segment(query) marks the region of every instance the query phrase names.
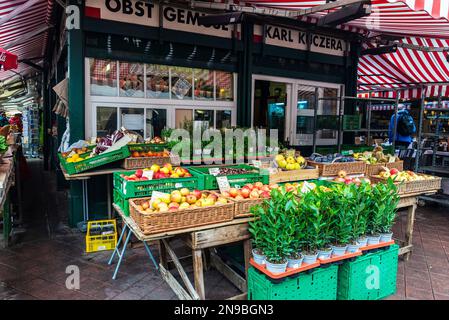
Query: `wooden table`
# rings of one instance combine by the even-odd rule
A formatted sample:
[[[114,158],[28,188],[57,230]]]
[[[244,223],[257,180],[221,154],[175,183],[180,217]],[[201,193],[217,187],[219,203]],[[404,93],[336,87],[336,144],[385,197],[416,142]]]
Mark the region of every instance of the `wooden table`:
[[[422,193],[416,193],[412,194],[408,194],[400,195],[400,199],[399,203],[397,207],[399,209],[407,208],[407,222],[405,238],[404,246],[399,249],[399,255],[405,255],[404,258],[407,262],[408,261],[412,252],[413,246],[413,240],[412,242],[415,217],[418,200],[418,196],[425,195]],[[427,195],[437,193],[436,192],[424,193]]]
[[[204,262],[204,252],[212,248],[223,245],[232,243],[243,242],[245,259],[245,270],[247,274],[249,266],[249,261],[251,249],[250,244],[250,235],[248,229],[248,222],[254,219],[250,218],[235,219],[231,221],[186,229],[172,231],[149,235],[144,235],[140,229],[132,218],[125,216],[124,212],[117,205],[113,204],[114,210],[121,217],[124,224],[136,238],[144,243],[145,247],[151,258],[152,254],[146,242],[155,241],[159,242],[160,262],[156,268],[160,271],[163,278],[181,300],[203,300],[206,298],[203,273],[205,267]],[[175,238],[182,239],[192,250],[194,280],[194,286],[190,281],[177,256],[171,246],[169,242]],[[209,252],[211,264],[241,290],[243,294],[236,297],[240,298],[245,295],[247,286],[246,279],[244,279],[228,266],[215,254]],[[110,260],[111,263],[117,251],[119,259],[114,275],[116,275],[128,243],[129,235],[123,244],[119,240],[117,246]],[[168,265],[168,255],[170,258],[181,278],[185,288],[176,280],[169,270]],[[123,245],[123,249],[120,253],[120,245]]]

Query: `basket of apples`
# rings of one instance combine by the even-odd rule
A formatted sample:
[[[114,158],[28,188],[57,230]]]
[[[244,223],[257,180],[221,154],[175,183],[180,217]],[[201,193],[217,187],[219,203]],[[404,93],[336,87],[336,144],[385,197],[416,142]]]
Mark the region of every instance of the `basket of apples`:
[[[435,192],[441,188],[442,178],[424,174],[419,173],[419,174],[412,171],[400,171],[395,168],[390,169],[385,167],[378,173],[380,174],[371,176],[371,180],[376,183],[380,182],[384,182],[391,178],[398,186],[398,194],[402,195],[409,194],[418,194]]]
[[[229,221],[233,220],[234,208],[234,203],[216,193],[207,191],[191,190],[187,188],[183,188],[169,193],[159,193],[157,197],[133,199],[129,200],[130,206],[130,215],[135,221],[142,231],[146,235],[212,224]]]
[[[270,198],[270,194],[271,190],[279,187],[277,184],[265,185],[261,182],[256,182],[253,184],[247,184],[239,189],[235,188],[231,188],[227,191],[222,191],[219,195],[234,202],[235,202],[235,210],[234,217],[247,217],[252,215],[250,212],[250,207],[257,204],[262,203],[266,199]]]
[[[127,198],[133,198],[151,196],[153,191],[170,192],[176,189],[185,188],[189,188],[194,189],[198,187],[198,182],[197,178],[192,176],[188,169],[180,167],[173,167],[171,164],[167,163],[163,166],[153,165],[149,168],[141,169],[137,169],[136,171],[118,172],[114,172],[114,188],[118,190]]]
[[[357,185],[359,185],[362,183],[367,183],[371,184],[371,180],[367,178],[363,177],[349,177],[346,172],[347,171],[341,170],[338,173],[337,178],[336,176],[333,180],[333,182],[348,184],[352,184],[353,183]]]

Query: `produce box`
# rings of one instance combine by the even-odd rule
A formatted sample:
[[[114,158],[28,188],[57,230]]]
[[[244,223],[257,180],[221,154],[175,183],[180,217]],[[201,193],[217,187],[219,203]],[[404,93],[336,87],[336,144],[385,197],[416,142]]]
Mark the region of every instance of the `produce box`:
[[[318,168],[320,176],[326,177],[333,176],[337,176],[339,171],[344,170],[348,175],[353,174],[364,174],[366,170],[366,165],[363,161],[345,162],[340,162],[326,163],[318,162],[307,160],[309,165],[313,166]]]
[[[129,200],[130,208],[130,215],[137,224],[143,233],[147,235],[189,228],[229,221],[233,220],[234,210],[234,203],[230,202],[225,204],[216,204],[211,206],[203,207],[180,209],[172,211],[158,212],[153,212],[149,213],[139,210],[138,205],[145,201],[147,201],[152,198],[142,198],[138,199],[133,199]]]
[[[389,169],[393,169],[394,168],[400,170],[398,171],[403,171],[403,160],[389,163],[367,164],[366,169],[366,173],[364,174],[368,177],[370,176],[379,174],[379,172],[381,172],[383,167],[385,167]]]
[[[248,271],[248,300],[336,300],[337,294],[337,287],[338,265],[330,265],[324,268],[320,267],[315,269],[311,272],[303,272],[293,276],[285,278],[281,281],[272,280],[258,270],[251,266]]]
[[[61,156],[63,155],[58,154],[60,162],[66,171],[70,175],[80,173],[106,164],[121,160],[130,156],[130,153],[127,146],[125,146],[117,150],[105,153],[100,154],[84,160],[77,162],[68,162]]]
[[[170,161],[170,157],[131,157],[125,159],[122,164],[122,168],[129,170],[132,169],[141,169],[145,168],[150,167],[154,164],[156,164],[162,166],[167,163],[171,163]]]
[[[157,179],[141,181],[128,181],[121,177],[122,174],[128,176],[133,174],[133,172],[126,172],[114,172],[113,179],[114,188],[120,192],[127,199],[151,196],[152,192],[156,191],[168,193],[176,189],[185,188],[194,189],[198,189],[198,180],[195,176],[183,178],[173,178]]]
[[[442,178],[440,177],[431,176],[420,174],[416,174],[423,176],[431,177],[430,179],[422,180],[405,181],[401,182],[394,182],[398,187],[398,194],[402,195],[409,194],[414,194],[435,192],[441,189],[441,184]],[[389,179],[385,178],[382,178],[378,176],[370,176],[370,180],[374,183],[384,183]]]
[[[125,216],[129,216],[129,199],[124,196],[120,191],[114,188],[113,193],[113,202],[121,208],[123,212],[124,212]]]
[[[157,151],[155,152],[163,151],[169,148],[169,144],[167,143],[160,143],[156,144],[146,143],[130,143],[132,144],[128,144],[129,151],[131,152],[138,151],[136,152],[140,152]]]
[[[319,171],[318,167],[305,167],[307,168],[296,170],[279,170],[275,173],[269,174],[269,182],[270,184],[286,182],[290,182],[306,180],[317,179],[319,178]],[[265,169],[261,169],[262,172]]]
[[[396,284],[398,264],[398,255],[399,245],[392,245],[387,249],[365,254],[352,261],[347,261],[340,265],[338,272],[338,281],[337,300],[376,300],[384,298],[396,292]]]
[[[198,178],[198,188],[201,190],[215,190],[219,189],[218,185],[216,181],[216,176],[209,173],[209,168],[223,168],[244,169],[251,170],[252,172],[241,174],[233,174],[227,175],[229,183],[231,187],[239,188],[249,183],[261,182],[268,185],[269,180],[269,176],[261,174],[259,169],[245,164],[241,164],[239,165],[226,165],[195,167],[189,167],[187,168],[191,173],[194,177]]]

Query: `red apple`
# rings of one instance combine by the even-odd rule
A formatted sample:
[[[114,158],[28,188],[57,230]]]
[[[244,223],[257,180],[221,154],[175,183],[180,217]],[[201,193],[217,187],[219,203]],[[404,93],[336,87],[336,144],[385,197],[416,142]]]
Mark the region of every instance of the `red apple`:
[[[263,183],[261,182],[256,182],[255,184],[254,182],[254,187],[260,190],[263,186]]]
[[[266,191],[264,191],[261,193],[261,197],[264,198],[270,198],[270,193]]]
[[[195,199],[199,199],[203,196],[202,195],[201,191],[196,189],[197,190],[195,190],[191,193],[197,198]]]
[[[239,194],[238,190],[235,188],[230,188],[228,192],[229,192],[230,196],[234,198]]]
[[[135,172],[136,177],[141,178],[143,175],[143,170],[139,169]]]
[[[248,188],[252,191],[254,189],[254,185],[252,184],[247,184],[244,186]]]
[[[250,194],[250,198],[252,199],[256,199],[259,198],[259,193],[255,190],[253,190]]]
[[[390,171],[390,175],[393,175],[399,173],[399,170],[395,168],[392,168]]]
[[[190,194],[186,196],[186,202],[189,204],[193,204],[197,202],[198,198],[193,194]]]
[[[240,190],[240,194],[245,198],[248,198],[251,192],[251,191],[248,187],[244,187]]]

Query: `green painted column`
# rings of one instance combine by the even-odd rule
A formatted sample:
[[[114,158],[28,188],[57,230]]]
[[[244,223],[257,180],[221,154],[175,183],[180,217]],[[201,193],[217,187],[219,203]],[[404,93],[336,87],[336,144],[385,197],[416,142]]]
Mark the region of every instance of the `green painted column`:
[[[252,87],[252,78],[253,56],[253,41],[254,25],[251,23],[244,23],[242,26],[242,40],[244,48],[239,54],[238,76],[237,105],[237,126],[250,127],[251,123]]]
[[[83,16],[84,8],[84,4],[79,5],[77,0],[69,0],[70,5],[77,5],[80,9],[81,28],[68,30],[68,75],[69,81],[68,88],[69,110],[70,142],[72,143],[84,138],[85,127],[84,82],[84,37],[82,29]],[[75,227],[76,223],[83,220],[82,193],[81,181],[72,181],[70,184],[70,190],[69,199],[70,207],[69,226]]]

